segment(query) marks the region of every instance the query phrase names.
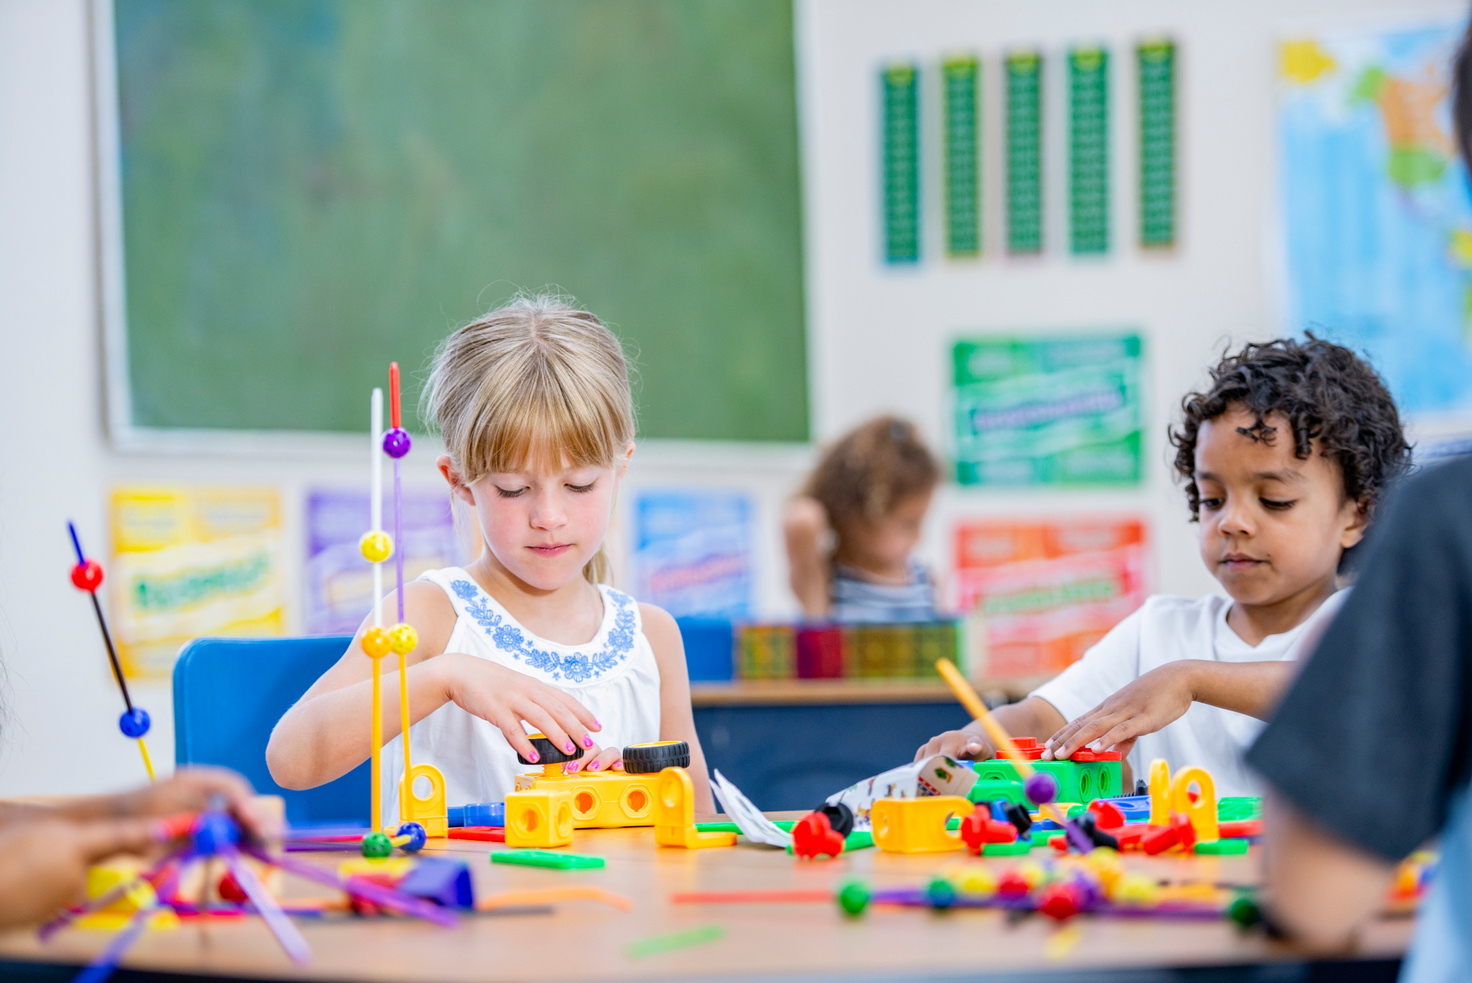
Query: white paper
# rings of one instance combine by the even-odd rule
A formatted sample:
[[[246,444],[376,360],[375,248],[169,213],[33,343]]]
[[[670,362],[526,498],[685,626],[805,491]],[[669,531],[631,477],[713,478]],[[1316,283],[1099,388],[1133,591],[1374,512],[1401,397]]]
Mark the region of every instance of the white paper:
[[[793,842],[792,835],[776,826],[738,789],[716,769],[714,773],[715,783],[712,790],[729,818],[734,822],[750,842],[784,849]]]
[[[975,771],[944,755],[935,755],[927,759],[891,769],[832,795],[825,802],[830,805],[843,803],[851,809],[855,818],[855,829],[871,829],[870,811],[874,802],[882,798],[912,798],[947,795],[967,796],[977,780]]]

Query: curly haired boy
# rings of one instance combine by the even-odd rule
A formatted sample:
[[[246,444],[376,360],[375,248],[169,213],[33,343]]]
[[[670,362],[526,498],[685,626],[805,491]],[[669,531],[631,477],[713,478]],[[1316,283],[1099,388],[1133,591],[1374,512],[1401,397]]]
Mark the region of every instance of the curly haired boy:
[[[1247,346],[1214,367],[1210,389],[1183,399],[1184,423],[1170,433],[1193,521],[1199,522],[1200,556],[1227,596],[1154,595],[1069,668],[1022,701],[996,711],[1011,733],[1047,739],[1045,757],[1065,759],[1081,747],[1121,751],[1136,776],[1153,759],[1208,768],[1220,795],[1258,794],[1257,784],[1242,758],[1291,680],[1293,658],[1340,604],[1340,576],[1347,556],[1360,542],[1386,485],[1408,469],[1410,454],[1394,401],[1373,368],[1348,349],[1310,336],[1304,341],[1285,339]],[[970,727],[933,738],[916,756],[943,753],[962,758],[990,758],[995,752],[984,734]]]

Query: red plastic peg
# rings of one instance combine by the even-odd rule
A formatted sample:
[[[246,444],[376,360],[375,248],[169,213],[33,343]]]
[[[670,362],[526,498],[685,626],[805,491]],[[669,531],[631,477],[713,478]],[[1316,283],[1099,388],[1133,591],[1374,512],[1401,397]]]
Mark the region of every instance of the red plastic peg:
[[[1079,913],[1082,899],[1081,891],[1077,885],[1064,882],[1055,882],[1044,887],[1039,895],[1037,907],[1038,911],[1059,922],[1065,921]]]
[[[1102,800],[1094,800],[1088,807],[1088,811],[1095,816],[1096,828],[1107,831],[1122,828],[1125,824],[1125,819],[1121,810],[1113,803]]]
[[[820,812],[814,811],[795,823],[792,829],[794,856],[811,860],[821,855],[836,857],[844,850],[845,837],[833,829],[827,816]]]
[[[960,830],[961,839],[974,854],[980,855],[987,843],[1011,843],[1017,841],[1017,828],[1011,823],[994,820],[991,816],[988,805],[983,803],[978,805],[976,809],[962,820]]]

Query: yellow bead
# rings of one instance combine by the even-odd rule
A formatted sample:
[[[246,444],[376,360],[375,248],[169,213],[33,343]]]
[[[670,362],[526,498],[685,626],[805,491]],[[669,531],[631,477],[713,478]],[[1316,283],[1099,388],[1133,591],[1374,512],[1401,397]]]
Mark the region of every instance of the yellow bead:
[[[1121,903],[1148,905],[1156,903],[1160,896],[1160,889],[1157,883],[1143,874],[1125,874],[1120,880],[1113,898]]]
[[[365,653],[371,658],[377,660],[387,655],[391,648],[391,642],[389,633],[381,627],[372,627],[365,632],[361,641],[361,645]]]
[[[360,540],[360,550],[365,559],[372,563],[384,562],[391,557],[393,550],[392,538],[384,531],[371,531],[364,534]]]
[[[391,650],[396,654],[406,655],[415,649],[418,641],[417,633],[413,627],[406,623],[398,623],[389,632]]]
[[[981,865],[969,865],[956,876],[952,878],[953,883],[962,891],[970,894],[987,895],[993,894],[996,889],[996,877],[990,869]]]

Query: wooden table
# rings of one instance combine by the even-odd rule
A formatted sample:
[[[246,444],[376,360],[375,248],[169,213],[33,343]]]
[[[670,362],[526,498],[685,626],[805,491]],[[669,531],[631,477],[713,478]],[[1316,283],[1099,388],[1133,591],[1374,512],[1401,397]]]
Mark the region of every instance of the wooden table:
[[[756,905],[675,905],[668,900],[674,892],[788,888],[830,891],[843,877],[857,875],[877,887],[918,886],[942,866],[961,861],[966,854],[903,856],[862,849],[836,860],[797,862],[783,852],[747,846],[691,851],[656,848],[647,829],[579,831],[572,849],[608,858],[605,870],[557,871],[489,864],[485,845],[454,840],[429,852],[459,855],[471,864],[479,896],[510,889],[591,883],[630,896],[636,907],[627,912],[591,902],[562,902],[552,914],[466,917],[455,930],[402,919],[297,920],[315,955],[304,968],[291,965],[258,919],[218,921],[147,933],[132,950],[123,979],[163,972],[189,978],[355,980],[423,983],[720,978],[908,978],[1175,980],[1224,978],[1221,967],[1240,967],[1240,979],[1300,979],[1292,964],[1308,962],[1304,955],[1255,933],[1242,935],[1230,923],[1078,918],[1076,944],[1062,945],[1054,925],[1038,915],[1013,925],[998,911],[872,908],[860,918],[847,918],[831,903]],[[0,935],[0,980],[63,979],[55,963],[81,964],[101,949],[107,937],[102,934],[69,929],[42,946],[29,931]],[[1390,980],[1411,933],[1410,919],[1385,919],[1370,927],[1352,961],[1313,967],[1304,978]],[[1127,854],[1128,864],[1163,879],[1200,879],[1236,884],[1255,881],[1256,857],[1160,859]],[[725,936],[714,942],[640,958],[627,955],[630,941],[710,925],[724,926]],[[296,854],[327,866],[344,855]],[[304,885],[289,892],[305,896],[321,892]],[[1001,868],[1012,859],[981,861]]]

